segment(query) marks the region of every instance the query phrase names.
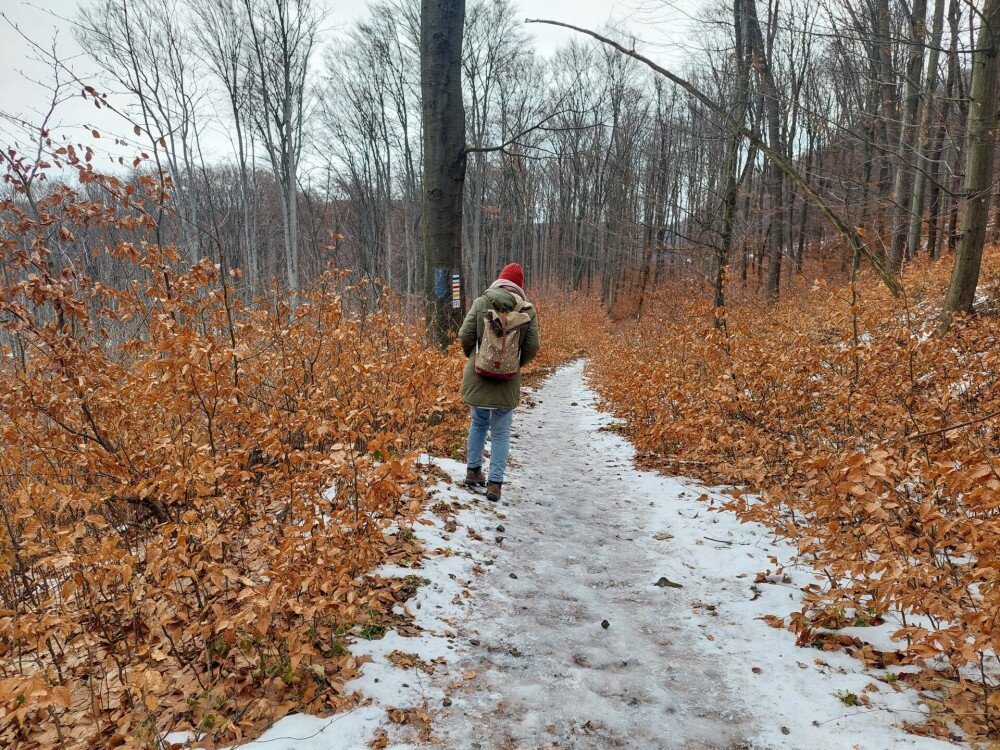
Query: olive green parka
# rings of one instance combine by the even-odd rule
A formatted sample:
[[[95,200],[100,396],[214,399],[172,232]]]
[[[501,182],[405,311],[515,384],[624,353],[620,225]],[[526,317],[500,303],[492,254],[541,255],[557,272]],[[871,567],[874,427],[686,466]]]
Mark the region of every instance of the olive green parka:
[[[468,360],[464,369],[461,396],[468,405],[484,408],[513,409],[520,403],[520,370],[514,379],[505,381],[484,378],[475,371],[475,352],[484,332],[484,316],[490,308],[503,312],[513,310],[517,302],[515,296],[504,289],[491,288],[475,300],[459,331],[459,339],[464,353]],[[536,310],[532,305],[524,310],[530,318],[526,335],[522,338],[520,361],[522,367],[536,356],[540,349],[540,340]]]

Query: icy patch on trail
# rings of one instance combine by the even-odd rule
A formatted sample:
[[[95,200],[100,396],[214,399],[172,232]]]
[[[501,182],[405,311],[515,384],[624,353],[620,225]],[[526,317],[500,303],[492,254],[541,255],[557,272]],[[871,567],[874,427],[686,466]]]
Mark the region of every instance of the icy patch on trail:
[[[709,509],[723,500],[717,488],[709,489],[687,480],[629,469],[627,483],[634,501],[646,501],[650,509],[641,541],[652,545],[664,576],[683,585],[671,603],[682,622],[705,636],[692,646],[722,665],[732,694],[739,696],[749,719],[748,745],[755,748],[874,750],[905,748],[940,750],[956,746],[936,739],[911,735],[892,727],[893,723],[922,721],[928,713],[911,690],[897,690],[876,678],[894,670],[867,670],[860,661],[842,652],[826,652],[797,647],[790,631],[770,627],[763,618],[773,615],[784,618],[801,607],[802,587],[817,581],[813,569],[794,565],[795,548],[775,538],[760,524],[742,524],[731,514]],[[631,464],[635,451],[620,435],[598,432],[596,450]],[[840,631],[887,650],[893,649],[886,635],[899,627],[888,623],[876,628],[852,628]],[[596,398],[581,378],[575,379],[573,400],[594,406]],[[600,430],[607,418],[593,411],[583,422],[591,429]],[[844,705],[850,695],[871,697],[872,707]],[[763,583],[754,583],[758,572],[783,568],[782,576],[769,575]]]

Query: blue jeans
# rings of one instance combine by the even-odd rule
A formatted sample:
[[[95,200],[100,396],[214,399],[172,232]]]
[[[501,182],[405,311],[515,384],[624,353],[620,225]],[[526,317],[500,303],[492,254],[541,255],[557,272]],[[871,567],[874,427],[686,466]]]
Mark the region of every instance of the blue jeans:
[[[471,419],[468,437],[467,467],[471,469],[481,468],[487,432],[490,432],[491,451],[488,481],[502,483],[509,454],[510,434],[514,409],[484,408],[472,406],[471,411]]]

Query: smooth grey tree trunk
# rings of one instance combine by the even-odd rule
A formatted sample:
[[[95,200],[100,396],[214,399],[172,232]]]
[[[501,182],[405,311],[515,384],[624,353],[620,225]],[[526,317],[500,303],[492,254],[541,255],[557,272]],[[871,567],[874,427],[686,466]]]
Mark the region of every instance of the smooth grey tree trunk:
[[[462,224],[463,192],[467,157],[465,145],[465,113],[461,86],[463,29],[465,10],[465,0],[421,0],[420,60],[423,130],[423,169],[422,232],[425,255],[425,296],[427,304],[427,327],[429,339],[443,346],[457,330],[462,319],[462,308],[452,308],[450,287],[452,274],[462,276]],[[435,293],[435,278],[442,274],[446,283],[446,294],[440,299]]]
[[[910,222],[907,240],[908,257],[916,257],[919,252],[925,191],[928,180],[927,173],[929,166],[929,152],[932,147],[932,132],[935,122],[935,110],[933,103],[938,77],[939,50],[943,34],[945,0],[936,0],[929,49],[928,63],[923,94],[923,108],[919,135],[917,141],[918,154],[915,175],[915,179],[910,211]]]
[[[990,197],[995,169],[995,158],[997,135],[998,77],[1000,73],[1000,0],[986,0],[982,13],[982,20],[972,64],[972,76],[967,124],[968,139],[964,191],[965,203],[961,217],[960,240],[944,307],[946,318],[955,312],[972,312],[980,271],[989,212]]]
[[[909,228],[914,179],[912,157],[916,144],[916,135],[915,131],[921,99],[921,85],[924,56],[924,43],[926,35],[926,14],[927,0],[914,0],[912,7],[909,57],[904,85],[903,119],[896,151],[897,161],[893,192],[894,206],[890,255],[890,269],[893,274],[899,274],[902,268]]]
[[[881,159],[880,174],[876,199],[876,205],[888,196],[891,174],[889,156],[895,147],[897,131],[898,111],[897,89],[893,67],[893,50],[892,13],[889,0],[876,0],[877,26],[879,41],[879,72],[881,93],[881,125],[883,153]],[[875,223],[876,233],[880,235],[884,228],[885,211],[879,207],[876,212],[877,218]]]

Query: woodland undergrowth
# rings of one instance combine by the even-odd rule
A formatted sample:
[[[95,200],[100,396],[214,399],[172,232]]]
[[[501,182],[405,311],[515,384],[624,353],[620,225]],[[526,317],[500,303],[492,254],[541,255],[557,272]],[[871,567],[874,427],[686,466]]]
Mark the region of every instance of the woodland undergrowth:
[[[405,528],[421,508],[425,491],[412,459],[419,451],[445,451],[459,423],[456,393],[461,363],[455,352],[428,349],[421,329],[402,322],[389,298],[349,284],[343,274],[329,273],[293,304],[277,293],[253,306],[240,302],[218,268],[207,261],[181,271],[174,249],[124,241],[95,251],[119,266],[126,281],[115,287],[91,281],[60,253],[80,226],[152,233],[151,199],[116,181],[82,173],[101,183],[109,199],[88,202],[66,186],[34,204],[2,202],[0,314],[0,521],[0,746],[14,748],[157,747],[162,730],[192,728],[207,746],[252,735],[290,710],[329,712],[354,705],[343,685],[358,669],[344,638],[377,636],[391,623],[393,605],[413,594],[411,582],[382,580],[370,573],[381,561],[420,554],[406,536],[382,533],[393,520]]]
[[[800,279],[778,304],[768,305],[737,282],[729,284],[730,306],[717,312],[704,302],[707,292],[667,284],[646,301],[640,322],[624,317],[597,334],[605,338],[590,346],[592,380],[650,467],[737,487],[727,507],[746,521],[759,521],[798,546],[798,561],[816,568],[819,581],[806,589],[803,608],[786,622],[804,645],[825,649],[845,648],[871,667],[901,672],[894,685],[909,684],[921,691],[931,710],[929,721],[906,725],[911,731],[983,741],[1000,736],[1000,629],[1000,309],[1000,251],[988,252],[981,288],[982,312],[942,332],[938,317],[952,259],[915,263],[906,271],[906,300],[895,300],[875,279],[863,277],[855,285],[804,284]],[[838,631],[845,626],[878,626],[890,610],[903,618],[894,634],[898,649],[886,653]],[[781,577],[782,570],[761,571],[762,582]]]
[[[426,486],[412,459],[421,452],[448,453],[461,443],[460,352],[428,348],[421,327],[408,323],[390,294],[334,270],[291,301],[277,290],[250,305],[233,292],[239,278],[206,261],[191,267],[179,264],[176,249],[139,240],[156,234],[157,183],[145,178],[136,186],[81,170],[81,180],[98,182],[104,198],[92,201],[63,185],[37,201],[0,202],[0,688],[0,745],[21,748],[156,747],[164,730],[191,728],[205,747],[251,737],[288,711],[334,712],[358,702],[345,686],[361,666],[350,653],[350,640],[410,627],[393,609],[414,593],[418,579],[384,580],[372,572],[381,563],[415,561],[422,553],[406,530],[422,510]],[[988,304],[1000,293],[1000,251],[987,255],[981,314],[942,331],[937,316],[950,262],[917,262],[906,271],[906,300],[897,300],[864,274],[855,286],[795,283],[774,306],[733,282],[726,310],[711,309],[704,289],[667,281],[642,301],[622,293],[612,322],[592,295],[534,287],[544,345],[535,374],[586,351],[594,384],[650,466],[737,487],[727,508],[788,538],[821,577],[787,624],[807,647],[845,649],[918,690],[932,708],[930,720],[906,728],[942,736],[994,739],[1000,731],[996,622],[1000,613],[1000,444],[1000,314]],[[119,270],[115,286],[90,280],[65,251],[81,226],[129,237],[92,251]],[[903,616],[894,651],[881,651],[839,630],[881,624],[891,612]],[[782,576],[777,564],[761,580]]]

